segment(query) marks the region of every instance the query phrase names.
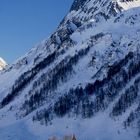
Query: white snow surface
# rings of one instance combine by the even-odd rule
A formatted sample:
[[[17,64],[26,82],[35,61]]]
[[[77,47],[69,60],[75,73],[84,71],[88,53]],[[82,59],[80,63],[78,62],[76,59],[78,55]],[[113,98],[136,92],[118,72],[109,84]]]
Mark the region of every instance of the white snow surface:
[[[63,94],[67,91],[72,87],[76,87],[80,85],[83,87],[89,82],[95,81],[92,78],[101,68],[107,64],[112,64],[117,61],[121,60],[127,54],[131,51],[134,52],[138,50],[140,46],[140,0],[136,0],[133,2],[123,2],[117,1],[118,3],[123,9],[122,13],[119,13],[115,18],[114,16],[106,21],[103,19],[100,23],[96,22],[94,17],[91,18],[80,27],[78,29],[75,24],[71,23],[71,27],[74,32],[69,36],[75,43],[74,47],[67,48],[67,45],[62,46],[67,50],[63,55],[59,56],[57,60],[52,64],[39,73],[37,75],[33,81],[25,88],[17,98],[5,107],[0,110],[0,140],[46,140],[53,136],[57,136],[60,140],[65,135],[75,134],[78,140],[140,140],[137,136],[137,129],[135,128],[124,129],[122,124],[125,116],[118,117],[115,121],[109,116],[110,110],[108,110],[104,112],[100,112],[95,116],[90,119],[84,119],[75,116],[71,118],[67,115],[62,118],[55,118],[50,125],[44,126],[37,122],[32,122],[32,117],[36,112],[36,110],[27,116],[21,119],[17,118],[17,114],[21,115],[22,118],[22,112],[20,109],[24,101],[26,96],[32,87],[33,82],[39,78],[44,71],[49,74],[49,70],[55,68],[57,64],[66,58],[66,57],[73,56],[82,49],[87,48],[90,43],[92,37],[100,33],[105,35],[97,40],[93,40],[92,47],[86,57],[83,57],[78,64],[74,66],[74,74],[70,76],[68,81],[64,83],[60,83],[57,91]],[[42,61],[46,56],[55,51],[56,51],[57,47],[53,44],[49,44],[50,39],[47,39],[32,49],[26,54],[10,66],[7,66],[5,70],[0,72],[0,101],[8,94],[11,89],[11,85],[13,85],[18,77],[23,73],[31,69],[38,63]],[[85,17],[88,15],[80,11],[72,12],[65,18],[68,19],[74,16],[78,17]],[[41,108],[36,109],[39,110],[45,107],[46,108],[60,96],[56,94],[55,96],[50,96],[48,104],[44,104]],[[106,75],[106,68],[100,74],[98,78],[101,79]],[[92,56],[95,56],[94,66],[90,66],[89,62],[91,61]],[[89,9],[94,1],[94,0],[90,0],[86,5]],[[115,48],[110,45],[114,41],[119,43]],[[56,36],[57,43],[60,44],[62,43],[59,36]],[[6,62],[0,58],[0,61],[6,65]],[[137,107],[134,105],[131,109],[132,111]],[[125,115],[128,116],[130,112],[126,112]],[[35,63],[34,60],[38,57],[39,58]],[[135,20],[133,20],[132,16],[135,16]],[[128,46],[129,42],[133,45]],[[99,0],[97,5],[100,5]],[[113,107],[110,104],[109,108]],[[12,105],[12,110],[9,109]],[[90,27],[87,26],[90,24]]]
[[[129,1],[121,2],[123,1],[118,0],[118,4],[125,10],[131,9],[132,8],[139,7],[140,5],[140,1],[139,0]]]
[[[0,57],[0,70],[1,70],[6,67],[7,63],[6,62],[3,58]]]

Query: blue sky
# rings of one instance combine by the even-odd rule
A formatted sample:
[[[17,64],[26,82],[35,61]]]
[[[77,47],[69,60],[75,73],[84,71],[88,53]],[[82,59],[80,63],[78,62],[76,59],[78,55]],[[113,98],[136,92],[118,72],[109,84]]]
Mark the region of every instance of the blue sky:
[[[57,27],[59,23],[67,13],[68,12],[73,1],[74,0],[0,0],[0,57],[3,57],[8,63],[12,63],[13,62],[19,57],[23,55],[31,48],[45,38],[49,37]]]

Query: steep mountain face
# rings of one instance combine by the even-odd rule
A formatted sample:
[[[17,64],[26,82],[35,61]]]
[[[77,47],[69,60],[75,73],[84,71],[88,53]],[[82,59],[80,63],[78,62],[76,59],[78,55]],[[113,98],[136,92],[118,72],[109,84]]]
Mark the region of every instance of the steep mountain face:
[[[0,59],[0,70],[4,69],[6,67],[7,63],[1,58]]]
[[[136,140],[140,139],[140,80],[140,0],[75,0],[68,14],[60,24],[55,33],[51,35],[49,39],[43,41],[15,63],[8,67],[0,73],[0,138],[9,139],[14,139],[45,140],[56,135],[59,139],[66,135],[70,135],[74,134],[78,140],[119,140]]]

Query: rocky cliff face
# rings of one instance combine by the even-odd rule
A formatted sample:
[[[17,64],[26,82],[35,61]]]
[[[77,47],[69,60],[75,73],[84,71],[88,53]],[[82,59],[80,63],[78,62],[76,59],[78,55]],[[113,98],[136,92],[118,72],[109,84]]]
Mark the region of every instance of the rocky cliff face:
[[[0,136],[5,136],[5,139],[8,139],[7,135],[13,139],[22,137],[25,132],[29,139],[45,140],[53,136],[62,137],[67,134],[75,134],[77,139],[82,140],[105,139],[118,140],[135,140],[139,139],[140,128],[139,124],[140,120],[139,117],[140,113],[139,109],[140,103],[140,39],[140,29],[139,25],[140,21],[140,4],[139,0],[130,1],[112,0],[75,0],[70,11],[60,24],[56,31],[51,35],[49,39],[42,42],[36,47],[32,49],[24,56],[15,63],[5,69],[0,76],[0,86],[2,87],[0,90],[0,122],[2,129],[0,129]],[[18,129],[21,133],[18,135],[16,132]],[[1,130],[7,130],[6,134]],[[33,135],[39,135],[35,139]]]

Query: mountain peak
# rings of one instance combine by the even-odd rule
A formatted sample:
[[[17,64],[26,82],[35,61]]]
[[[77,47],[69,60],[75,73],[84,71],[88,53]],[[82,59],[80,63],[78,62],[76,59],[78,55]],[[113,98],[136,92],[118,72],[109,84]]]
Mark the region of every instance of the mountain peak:
[[[123,9],[126,10],[131,8],[138,7],[140,6],[140,0],[74,0],[73,5],[72,3],[71,12],[73,10],[77,11],[85,5],[86,3],[89,4],[89,3],[95,5],[96,4],[101,6],[99,7],[105,6],[105,4],[109,2],[116,3]]]
[[[72,3],[71,12],[73,10],[77,10],[83,6],[81,5],[84,5],[87,0],[74,0],[73,5]]]
[[[4,59],[0,57],[0,71],[1,69],[2,71],[3,67],[4,69],[7,64]]]

